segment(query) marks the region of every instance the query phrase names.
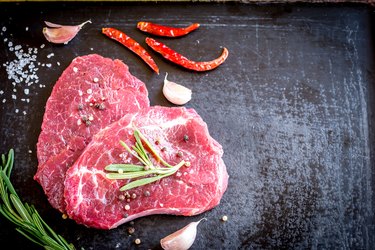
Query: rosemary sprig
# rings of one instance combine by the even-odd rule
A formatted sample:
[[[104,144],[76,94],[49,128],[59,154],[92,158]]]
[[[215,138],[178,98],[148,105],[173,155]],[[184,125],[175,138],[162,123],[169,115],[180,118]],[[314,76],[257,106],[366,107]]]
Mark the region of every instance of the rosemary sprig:
[[[10,180],[10,177],[14,161],[14,150],[10,148],[7,159],[3,153],[1,158],[0,181],[0,195],[1,199],[0,204],[0,211],[2,215],[17,226],[16,230],[26,238],[48,250],[75,250],[75,247],[67,242],[64,238],[53,231],[41,217],[34,207],[22,202],[15,190]]]
[[[187,163],[183,160],[179,163],[177,165],[173,166],[168,163],[160,156],[147,139],[138,129],[134,129],[134,136],[136,141],[134,146],[132,146],[132,149],[121,140],[120,143],[128,152],[139,160],[143,165],[127,164],[111,164],[106,166],[105,170],[111,172],[106,174],[106,177],[110,179],[133,179],[138,178],[121,187],[119,191],[125,191],[130,189],[148,184],[169,176],[177,172],[180,167]],[[151,154],[159,160],[164,167],[154,166],[151,161],[148,153],[143,145],[143,142],[151,152]]]

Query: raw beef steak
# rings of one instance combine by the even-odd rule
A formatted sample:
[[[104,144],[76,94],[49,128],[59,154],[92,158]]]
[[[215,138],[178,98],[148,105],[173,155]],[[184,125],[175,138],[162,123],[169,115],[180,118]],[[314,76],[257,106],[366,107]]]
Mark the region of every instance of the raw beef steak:
[[[69,217],[78,223],[91,227],[102,229],[111,229],[136,218],[153,214],[168,214],[190,216],[204,212],[218,205],[227,187],[228,175],[222,157],[223,153],[222,146],[210,136],[206,123],[202,119],[195,110],[178,107],[171,108],[156,106],[133,114],[129,114],[96,134],[75,163],[66,173],[64,196],[67,204],[66,210]],[[105,166],[112,163],[129,163],[140,164],[138,160],[124,149],[119,142],[121,140],[131,147],[135,142],[133,131],[137,127],[160,154],[162,158],[173,166],[183,160],[190,162],[190,166],[182,166],[175,174],[152,183],[123,192],[118,189],[130,180],[111,180],[106,177]]]
[[[52,206],[65,213],[65,202],[63,196],[65,172],[75,161],[89,142],[94,134],[111,123],[118,120],[126,114],[139,111],[141,109],[149,107],[148,93],[145,84],[132,75],[125,64],[118,60],[113,60],[94,54],[75,58],[57,81],[47,102],[40,135],[37,142],[38,169],[34,179],[38,181],[43,188]]]

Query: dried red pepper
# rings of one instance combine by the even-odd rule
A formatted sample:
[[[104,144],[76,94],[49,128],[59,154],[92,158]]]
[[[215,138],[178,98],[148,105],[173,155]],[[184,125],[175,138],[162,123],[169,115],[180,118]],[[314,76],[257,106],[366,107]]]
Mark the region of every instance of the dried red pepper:
[[[130,37],[123,32],[114,28],[102,28],[102,33],[115,40],[119,42],[132,51],[142,58],[155,72],[159,74],[159,69],[158,67],[152,58],[149,54],[140,44]]]
[[[139,29],[142,31],[155,35],[159,36],[172,37],[178,37],[186,35],[191,32],[197,29],[200,25],[199,23],[194,23],[191,25],[187,27],[182,28],[166,26],[161,25],[150,22],[146,22],[140,21],[142,22],[138,22],[137,27]]]
[[[206,71],[214,69],[220,65],[225,61],[229,54],[228,50],[224,47],[221,55],[217,58],[211,61],[203,62],[198,62],[192,61],[171,49],[162,43],[155,40],[147,37],[146,42],[152,49],[159,53],[165,58],[170,61],[191,70],[200,71]]]

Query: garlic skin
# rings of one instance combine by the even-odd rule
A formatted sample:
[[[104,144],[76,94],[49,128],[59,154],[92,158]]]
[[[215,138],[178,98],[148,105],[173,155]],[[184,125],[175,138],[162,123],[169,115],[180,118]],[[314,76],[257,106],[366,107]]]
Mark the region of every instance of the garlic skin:
[[[192,222],[188,224],[188,225],[173,233],[160,240],[161,247],[165,250],[186,250],[190,248],[193,244],[195,240],[197,232],[197,227],[200,222],[204,219],[205,221],[205,218],[202,219],[196,222]]]
[[[79,25],[71,26],[57,24],[46,21],[45,20],[45,24],[49,27],[44,27],[43,29],[43,33],[48,42],[59,44],[66,44],[74,38],[81,29],[86,23],[91,23],[91,21],[89,20],[84,22]]]
[[[167,79],[168,74],[167,72],[164,81],[163,89],[163,93],[167,100],[174,104],[179,105],[183,105],[190,101],[192,96],[192,90],[174,82],[172,82]]]

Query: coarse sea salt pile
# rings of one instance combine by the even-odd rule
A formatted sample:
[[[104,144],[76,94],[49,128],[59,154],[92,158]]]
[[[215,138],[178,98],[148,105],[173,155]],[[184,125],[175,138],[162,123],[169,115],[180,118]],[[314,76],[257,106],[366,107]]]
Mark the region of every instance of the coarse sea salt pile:
[[[38,71],[40,67],[45,67],[49,68],[52,67],[52,63],[42,63],[38,61],[38,54],[39,50],[45,48],[43,43],[39,48],[26,46],[18,45],[14,44],[12,40],[6,34],[7,29],[5,26],[1,28],[0,36],[4,43],[5,47],[8,51],[8,56],[15,59],[7,61],[0,66],[4,68],[7,74],[8,79],[12,85],[12,95],[6,95],[12,99],[8,101],[5,95],[5,90],[0,88],[0,103],[5,103],[12,100],[19,100],[23,103],[29,103],[32,96],[32,90],[38,87],[41,88],[47,87],[43,84],[39,83]],[[28,111],[23,110],[19,107],[15,106],[14,112],[26,115]],[[47,54],[47,59],[53,58],[54,53]],[[29,31],[28,27],[25,27],[26,32]],[[15,105],[20,102],[14,101]],[[60,62],[57,62],[57,66],[59,66]],[[21,106],[25,109],[25,105]]]

